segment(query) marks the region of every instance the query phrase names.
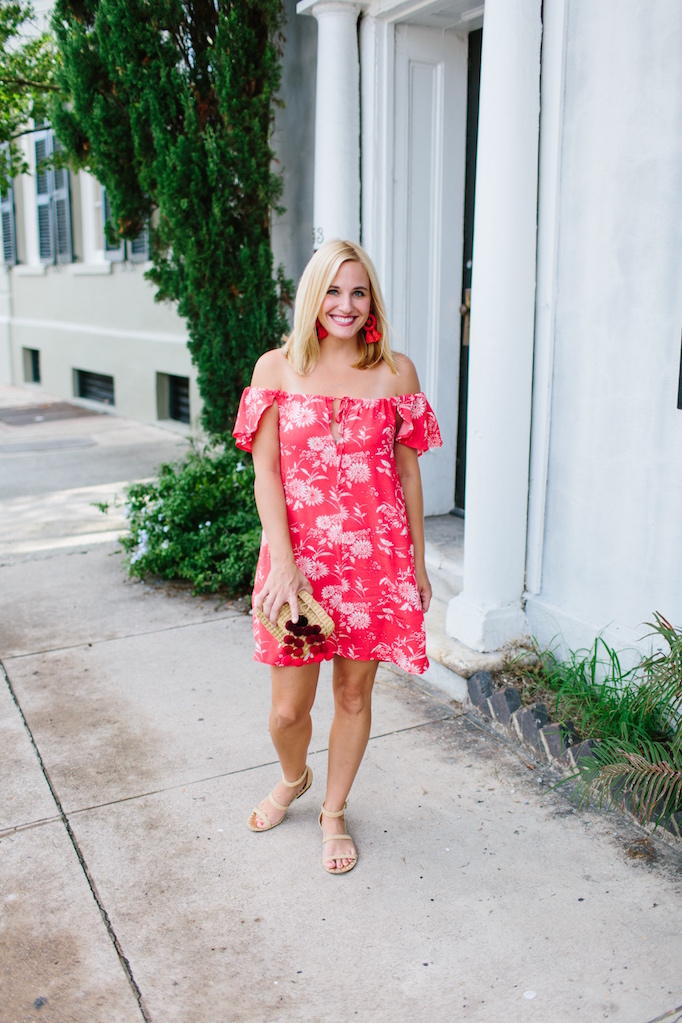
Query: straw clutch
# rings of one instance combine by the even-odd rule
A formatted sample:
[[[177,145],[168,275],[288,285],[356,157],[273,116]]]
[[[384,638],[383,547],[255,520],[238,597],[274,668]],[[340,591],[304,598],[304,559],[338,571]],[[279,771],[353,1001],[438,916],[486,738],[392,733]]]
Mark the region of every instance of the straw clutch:
[[[275,625],[263,614],[262,610],[254,608],[254,613],[283,648],[283,663],[297,666],[309,660],[320,661],[333,655],[334,645],[328,641],[334,630],[334,621],[308,591],[302,590],[298,595],[299,618],[297,624],[292,624],[290,604],[286,603],[282,606]]]

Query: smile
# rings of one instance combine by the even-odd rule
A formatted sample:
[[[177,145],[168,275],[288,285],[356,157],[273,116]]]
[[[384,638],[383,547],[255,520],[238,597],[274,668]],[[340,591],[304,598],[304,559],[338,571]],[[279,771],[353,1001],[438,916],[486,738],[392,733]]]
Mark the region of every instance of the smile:
[[[345,317],[337,315],[331,315],[331,319],[336,323],[342,326],[351,325],[354,321],[356,317],[352,316],[347,316]]]

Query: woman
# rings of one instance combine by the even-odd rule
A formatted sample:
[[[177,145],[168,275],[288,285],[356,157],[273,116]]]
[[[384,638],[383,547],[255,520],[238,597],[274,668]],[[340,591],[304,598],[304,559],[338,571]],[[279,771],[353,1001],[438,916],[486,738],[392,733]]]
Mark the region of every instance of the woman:
[[[297,290],[293,330],[282,348],[262,355],[242,399],[234,433],[238,446],[253,453],[256,501],[264,532],[252,602],[274,623],[285,601],[297,622],[297,593],[308,589],[333,619],[336,627],[325,656],[333,659],[334,716],[330,731],[326,795],[319,818],[323,833],[323,865],[329,873],[346,873],[357,863],[357,851],[343,824],[346,800],[368,743],[371,718],[371,694],[379,661],[388,660],[415,674],[427,669],[423,617],[432,595],[424,561],[423,506],[417,454],[442,443],[435,417],[419,388],[418,376],[408,357],[390,352],[384,304],[373,265],[361,246],[337,240],[322,245],[306,267]],[[270,733],[282,767],[283,779],[252,813],[247,824],[252,831],[265,831],[281,823],[290,804],[311,786],[312,772],[306,763],[319,667],[315,660],[293,667],[276,640],[254,615],[256,660],[271,664],[272,686]]]

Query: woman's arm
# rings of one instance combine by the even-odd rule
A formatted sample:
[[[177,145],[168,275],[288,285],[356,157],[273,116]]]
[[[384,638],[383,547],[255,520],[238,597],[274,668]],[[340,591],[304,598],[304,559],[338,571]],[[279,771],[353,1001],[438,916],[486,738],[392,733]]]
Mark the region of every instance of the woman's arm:
[[[274,404],[264,412],[253,440],[252,453],[256,478],[254,490],[257,507],[270,552],[271,566],[269,574],[261,591],[254,595],[253,602],[274,623],[283,604],[287,601],[292,609],[292,621],[298,620],[297,594],[304,588],[312,593],[312,586],[295,564],[290,535],[280,465],[278,406]],[[257,365],[253,378],[253,386],[277,388],[277,383],[265,382],[273,378],[265,356]]]
[[[423,497],[418,457],[416,450],[396,441],[395,448],[395,460],[404,495],[409,526],[414,549],[416,578],[421,600],[423,611],[427,611],[431,601],[432,591],[425,565],[424,519],[423,512]],[[412,361],[406,356],[396,352],[398,375],[394,386],[396,394],[402,395],[419,393],[420,387],[417,373]]]
[[[425,551],[422,486],[417,451],[401,443],[395,443],[395,460],[404,495],[407,515],[414,550],[416,579],[424,613],[429,609],[432,592],[425,565]]]

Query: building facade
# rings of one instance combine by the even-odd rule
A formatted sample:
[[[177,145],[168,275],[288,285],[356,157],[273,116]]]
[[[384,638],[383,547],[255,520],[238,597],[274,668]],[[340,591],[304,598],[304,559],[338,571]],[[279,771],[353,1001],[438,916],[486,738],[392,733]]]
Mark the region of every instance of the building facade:
[[[543,644],[559,636],[572,648],[591,644],[598,632],[617,649],[640,648],[654,610],[682,625],[682,276],[679,269],[682,230],[682,6],[675,0],[395,0],[303,0],[288,10],[283,88],[286,107],[277,114],[274,143],[285,175],[285,216],[272,227],[276,258],[295,279],[315,246],[332,236],[361,240],[376,262],[394,328],[394,346],[410,354],[441,424],[445,446],[422,460],[427,514],[457,510],[466,516],[463,591],[448,605],[447,632],[477,650],[491,650],[530,632]],[[197,402],[183,328],[172,309],[154,306],[138,262],[110,259],[98,239],[98,186],[81,175],[72,189],[71,217],[75,262],[43,264],[39,256],[38,201],[27,178],[15,198],[18,264],[5,273],[3,375],[15,380],[30,379],[37,349],[44,388],[66,396],[79,387],[78,370],[116,377],[116,408],[152,421],[167,410],[168,377],[188,378],[192,416]]]

